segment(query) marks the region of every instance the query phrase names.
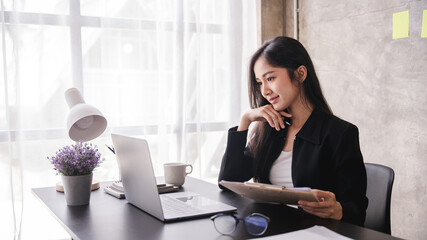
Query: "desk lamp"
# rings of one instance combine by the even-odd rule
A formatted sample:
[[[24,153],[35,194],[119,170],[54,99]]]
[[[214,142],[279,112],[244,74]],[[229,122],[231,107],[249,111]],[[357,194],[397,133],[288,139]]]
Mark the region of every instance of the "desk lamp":
[[[67,120],[67,129],[69,137],[76,142],[81,140],[84,141],[89,141],[94,139],[102,134],[105,130],[107,126],[107,122],[105,118],[99,110],[93,106],[86,104],[79,90],[75,88],[71,88],[65,91],[65,97],[68,105],[70,109]],[[99,182],[95,181],[92,184],[92,190],[99,189]],[[57,183],[56,187],[58,191],[63,191],[62,183]]]
[[[70,111],[67,120],[67,128],[69,136],[72,140],[77,141],[81,140],[84,141],[89,141],[99,136],[103,133],[107,126],[107,122],[105,118],[100,111],[96,108],[90,105],[86,104],[79,90],[75,88],[69,88],[65,93],[65,97],[69,107],[70,107]]]

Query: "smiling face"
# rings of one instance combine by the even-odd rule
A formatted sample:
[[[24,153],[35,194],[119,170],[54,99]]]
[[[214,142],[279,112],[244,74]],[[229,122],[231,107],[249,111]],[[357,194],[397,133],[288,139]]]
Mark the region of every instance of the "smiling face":
[[[277,111],[281,111],[286,109],[291,108],[301,103],[301,96],[298,81],[292,81],[290,77],[286,68],[276,67],[271,66],[265,59],[262,55],[254,64],[254,72],[260,91],[262,95],[273,107]]]

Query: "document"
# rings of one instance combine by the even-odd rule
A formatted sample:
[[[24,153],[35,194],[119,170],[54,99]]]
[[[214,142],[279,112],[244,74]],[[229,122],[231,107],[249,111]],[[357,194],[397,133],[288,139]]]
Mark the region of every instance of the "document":
[[[318,201],[312,192],[310,188],[296,188],[288,189],[284,187],[275,185],[245,182],[245,183],[240,182],[220,181],[219,184],[236,193],[243,196],[254,200],[260,202],[265,202],[287,204],[292,204],[296,205],[299,200],[314,201]]]
[[[326,228],[326,227],[314,225],[313,227],[305,229],[292,232],[265,237],[261,238],[257,238],[257,239],[268,240],[303,240],[308,240],[306,239],[315,240],[332,240],[330,239],[339,240],[351,240],[351,238],[346,237]]]

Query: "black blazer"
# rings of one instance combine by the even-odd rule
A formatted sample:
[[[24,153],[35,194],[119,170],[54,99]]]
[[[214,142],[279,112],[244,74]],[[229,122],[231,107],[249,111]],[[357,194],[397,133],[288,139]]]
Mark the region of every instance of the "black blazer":
[[[342,220],[363,226],[368,202],[366,195],[366,187],[367,183],[366,172],[359,144],[358,131],[357,126],[336,117],[314,110],[302,128],[297,134],[294,142],[292,158],[292,179],[295,187],[308,187],[333,192],[343,208],[343,216]],[[248,131],[236,131],[237,127],[229,129],[226,151],[223,157],[219,176],[219,180],[238,181],[242,182],[250,179],[254,176],[253,161],[250,152],[246,145]],[[279,144],[276,146],[284,146]]]

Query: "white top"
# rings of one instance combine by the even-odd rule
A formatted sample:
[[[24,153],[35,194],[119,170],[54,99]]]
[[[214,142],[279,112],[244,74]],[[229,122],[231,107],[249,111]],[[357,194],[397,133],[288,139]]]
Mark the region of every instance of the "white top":
[[[278,158],[274,162],[270,171],[270,182],[274,185],[279,185],[284,186],[287,188],[292,188],[294,187],[292,179],[292,152],[288,152],[282,151]]]

